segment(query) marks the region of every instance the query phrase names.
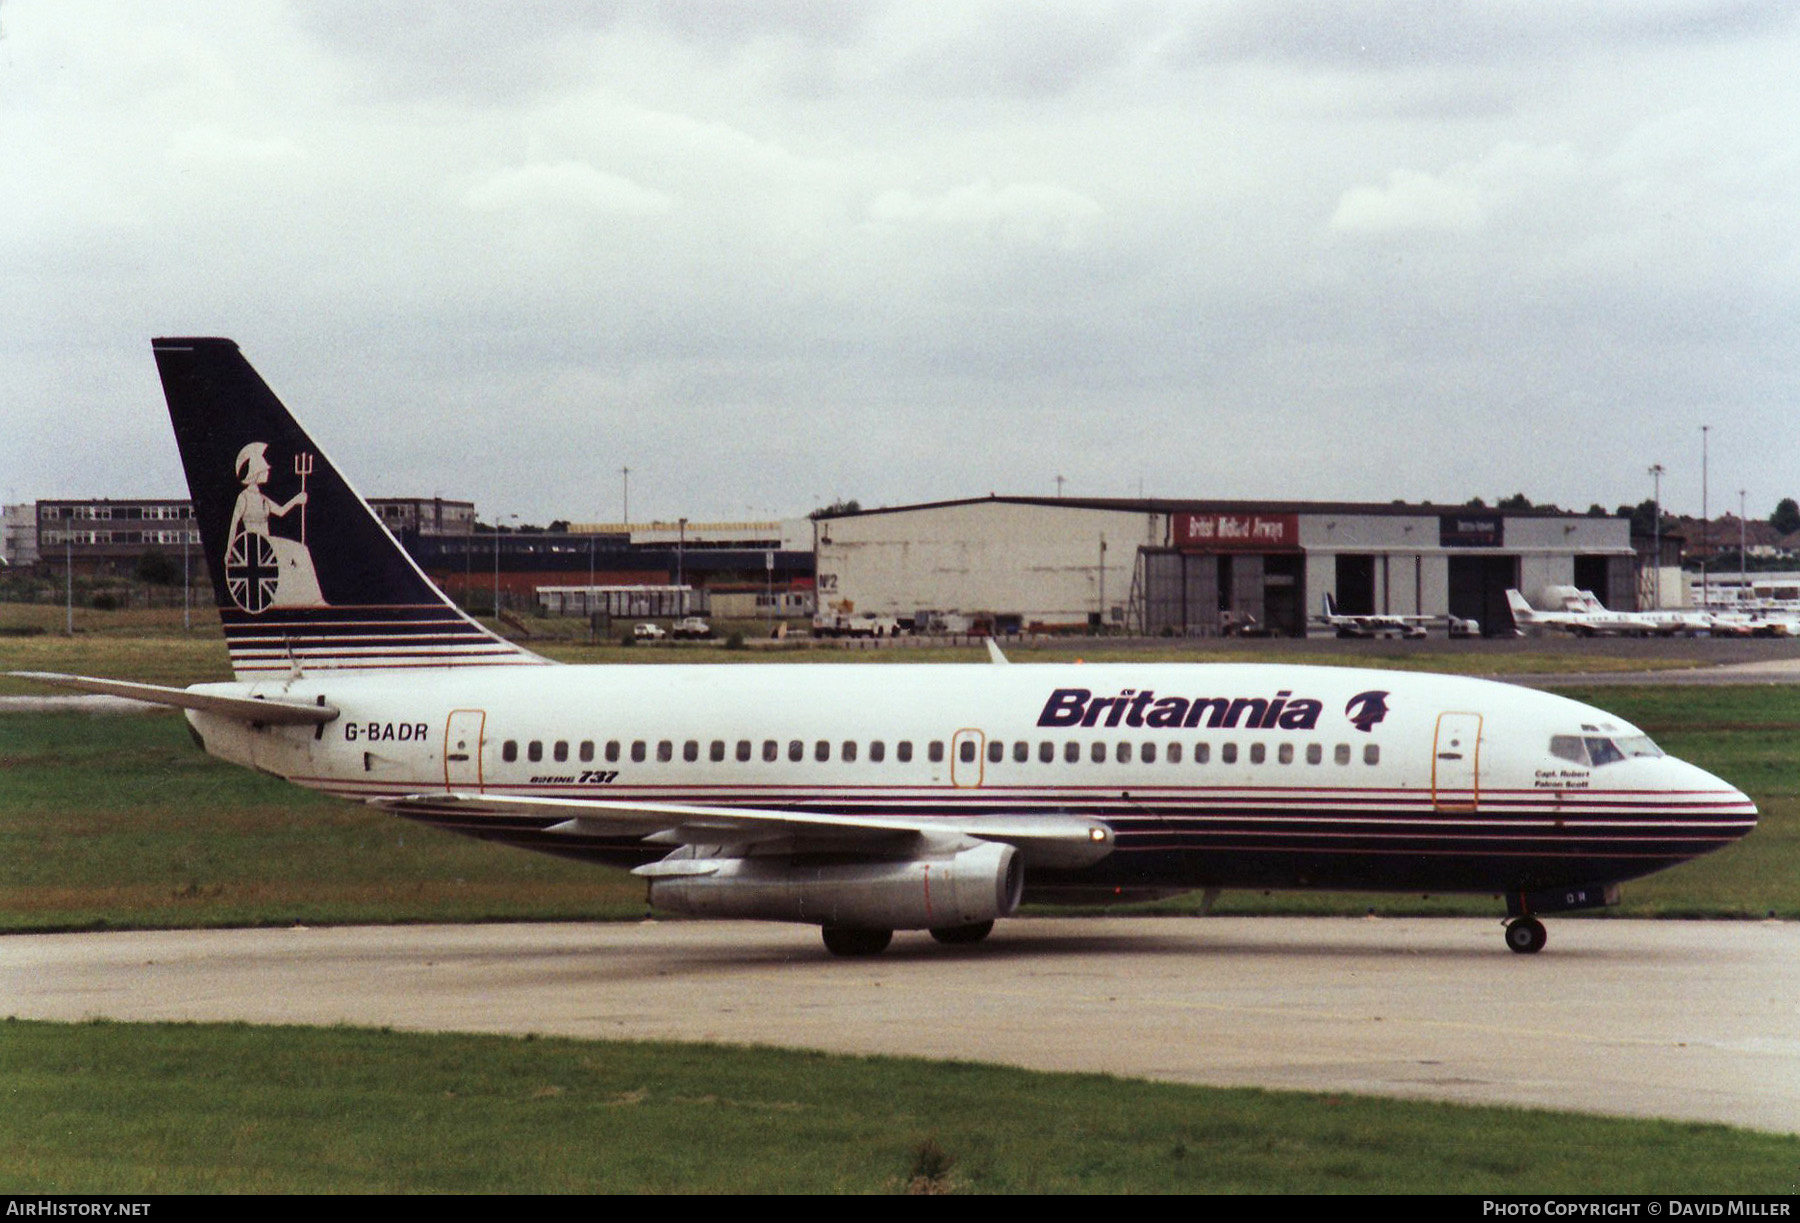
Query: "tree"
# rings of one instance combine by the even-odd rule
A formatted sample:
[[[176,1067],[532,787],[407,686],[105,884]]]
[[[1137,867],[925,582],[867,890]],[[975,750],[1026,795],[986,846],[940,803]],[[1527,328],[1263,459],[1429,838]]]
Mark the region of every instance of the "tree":
[[[1496,508],[1504,510],[1528,510],[1533,508],[1532,503],[1526,495],[1521,492],[1517,492],[1511,496],[1499,500],[1496,504]]]
[[[139,581],[154,585],[175,585],[182,581],[182,567],[170,556],[156,549],[150,549],[138,558],[135,568],[135,575]]]
[[[1791,534],[1800,529],[1800,505],[1792,497],[1781,499],[1769,520],[1771,525],[1784,536]]]
[[[839,499],[826,506],[812,511],[809,517],[813,519],[818,519],[845,514],[852,514],[860,512],[861,508],[860,503],[854,499]]]

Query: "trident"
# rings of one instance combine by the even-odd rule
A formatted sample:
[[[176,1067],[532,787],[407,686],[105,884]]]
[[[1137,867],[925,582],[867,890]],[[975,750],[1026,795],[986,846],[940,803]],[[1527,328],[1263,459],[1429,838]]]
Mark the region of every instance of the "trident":
[[[306,490],[306,478],[314,470],[314,456],[310,453],[297,453],[294,459],[294,471],[300,477],[302,495]],[[303,502],[301,506],[301,537],[300,541],[304,547],[306,543],[306,506]]]

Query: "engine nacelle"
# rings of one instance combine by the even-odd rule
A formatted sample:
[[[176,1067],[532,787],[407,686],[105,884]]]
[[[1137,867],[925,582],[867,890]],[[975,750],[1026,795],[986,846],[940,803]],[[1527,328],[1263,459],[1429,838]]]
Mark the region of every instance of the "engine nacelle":
[[[1014,846],[984,841],[959,852],[903,860],[814,862],[788,857],[741,857],[701,860],[718,868],[710,873],[654,878],[650,887],[651,904],[675,912],[694,916],[803,922],[821,925],[889,929],[931,929],[970,925],[1009,915],[1017,909],[1023,886],[1023,867]]]

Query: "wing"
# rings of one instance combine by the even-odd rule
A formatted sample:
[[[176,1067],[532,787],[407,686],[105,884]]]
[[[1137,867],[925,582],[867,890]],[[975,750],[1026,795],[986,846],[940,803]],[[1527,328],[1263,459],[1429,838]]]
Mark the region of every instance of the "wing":
[[[787,842],[798,850],[821,849],[876,853],[907,852],[925,840],[959,837],[1013,844],[1028,865],[1075,868],[1097,862],[1113,851],[1113,830],[1096,819],[1058,813],[968,816],[876,816],[643,802],[616,802],[571,798],[484,795],[450,793],[373,799],[371,804],[403,815],[560,815],[565,817],[545,831],[573,835],[639,835],[651,846],[717,845],[748,846]],[[660,864],[652,864],[637,873],[652,874]]]

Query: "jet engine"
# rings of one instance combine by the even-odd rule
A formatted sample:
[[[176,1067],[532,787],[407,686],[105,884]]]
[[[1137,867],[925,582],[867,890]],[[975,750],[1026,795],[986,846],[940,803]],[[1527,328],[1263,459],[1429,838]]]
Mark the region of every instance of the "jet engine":
[[[865,859],[846,861],[841,855],[803,855],[707,857],[704,850],[682,850],[654,865],[649,899],[657,907],[693,916],[802,922],[824,926],[881,929],[937,929],[972,926],[1010,915],[1018,906],[1023,886],[1023,865],[1014,846],[993,842],[976,842],[941,854],[901,859]]]

